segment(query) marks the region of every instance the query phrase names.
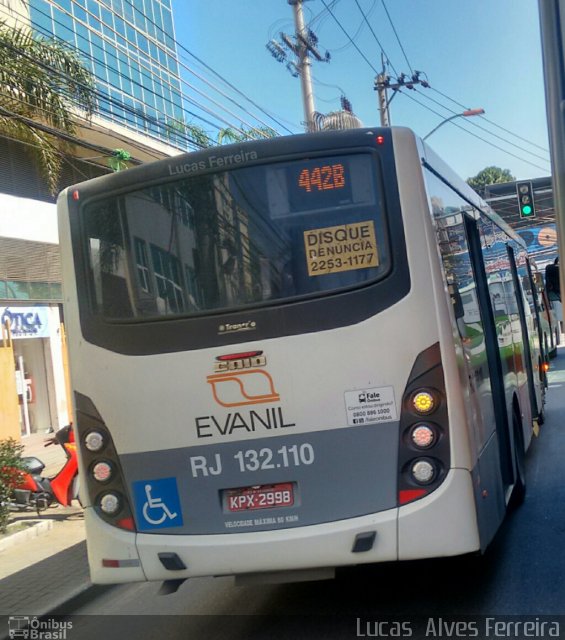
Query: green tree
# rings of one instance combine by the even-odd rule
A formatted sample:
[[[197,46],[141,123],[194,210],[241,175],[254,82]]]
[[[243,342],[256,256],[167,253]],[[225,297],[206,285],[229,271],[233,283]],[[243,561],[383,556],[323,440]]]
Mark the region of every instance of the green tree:
[[[175,118],[169,118],[166,123],[166,130],[170,139],[175,140],[179,135],[187,137],[199,147],[201,148],[210,147],[211,139],[203,128],[198,125],[188,122],[183,119]]]
[[[495,184],[515,181],[516,179],[508,169],[502,169],[496,166],[489,166],[482,170],[475,176],[467,179],[467,183],[476,191],[480,193],[484,190],[484,187],[490,184]]]
[[[94,77],[83,64],[75,52],[62,42],[33,35],[30,30],[25,28],[13,29],[0,22],[0,132],[7,137],[23,142],[32,153],[51,193],[56,194],[63,161],[63,154],[71,151],[70,137],[76,134],[75,118],[78,110],[87,117],[91,116],[96,106]]]
[[[218,134],[217,140],[219,145],[226,143],[238,142],[242,142],[250,140],[277,137],[277,131],[267,127],[260,127],[251,129],[245,128],[241,128],[237,130],[230,128],[221,129]]]

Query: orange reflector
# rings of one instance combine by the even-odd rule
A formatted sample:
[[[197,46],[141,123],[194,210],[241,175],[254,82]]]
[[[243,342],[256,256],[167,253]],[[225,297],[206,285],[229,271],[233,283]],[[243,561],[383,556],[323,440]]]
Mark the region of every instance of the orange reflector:
[[[79,192],[80,191],[77,190],[73,191],[72,196],[73,200],[78,201],[80,197]]]
[[[132,558],[125,559],[102,559],[102,566],[106,568],[131,568],[140,566],[140,560]]]
[[[547,372],[548,372],[550,368],[550,364],[546,362],[543,362],[541,366],[542,371]]]
[[[125,518],[121,519],[116,522],[116,526],[120,528],[128,530],[135,531],[135,526],[134,521],[132,517],[128,517],[130,518]]]
[[[412,489],[408,490],[400,490],[398,496],[398,500],[400,505],[406,504],[415,500],[423,496],[427,493],[427,489]]]

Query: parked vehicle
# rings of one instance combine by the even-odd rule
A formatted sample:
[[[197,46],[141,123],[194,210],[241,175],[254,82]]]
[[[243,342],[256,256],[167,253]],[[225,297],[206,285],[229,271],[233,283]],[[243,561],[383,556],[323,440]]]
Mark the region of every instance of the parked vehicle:
[[[46,466],[39,458],[32,456],[22,458],[26,468],[21,481],[14,490],[12,499],[9,505],[12,509],[21,510],[35,508],[38,514],[53,504],[60,504],[68,507],[74,499],[78,499],[78,469],[76,447],[72,426],[67,425],[45,441],[45,447],[57,444],[63,447],[66,455],[66,462],[56,475],[50,478],[41,475]]]

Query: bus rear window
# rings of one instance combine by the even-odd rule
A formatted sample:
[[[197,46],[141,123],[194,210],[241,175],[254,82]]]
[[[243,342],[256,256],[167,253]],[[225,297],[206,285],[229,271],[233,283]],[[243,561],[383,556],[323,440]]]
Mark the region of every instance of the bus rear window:
[[[373,155],[365,153],[260,165],[226,171],[183,176],[173,182],[142,188],[85,204],[81,216],[87,237],[94,313],[113,319],[198,314],[330,293],[383,278],[389,269],[390,259],[380,192],[377,160]]]

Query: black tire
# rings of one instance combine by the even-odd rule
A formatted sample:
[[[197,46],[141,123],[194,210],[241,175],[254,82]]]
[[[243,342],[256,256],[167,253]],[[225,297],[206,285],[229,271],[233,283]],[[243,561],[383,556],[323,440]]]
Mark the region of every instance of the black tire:
[[[525,453],[523,436],[521,420],[518,415],[515,408],[513,412],[514,448],[514,456],[516,476],[512,493],[508,506],[512,509],[519,507],[524,502],[526,495],[526,481],[525,458]]]

